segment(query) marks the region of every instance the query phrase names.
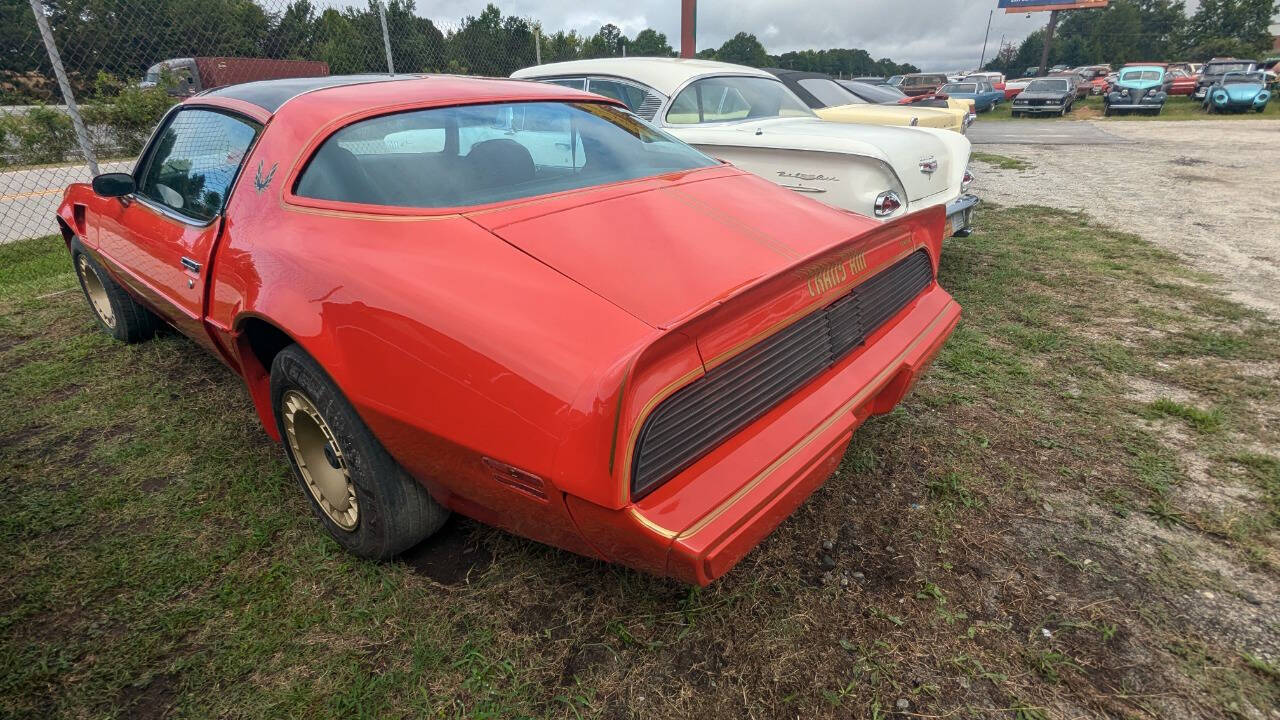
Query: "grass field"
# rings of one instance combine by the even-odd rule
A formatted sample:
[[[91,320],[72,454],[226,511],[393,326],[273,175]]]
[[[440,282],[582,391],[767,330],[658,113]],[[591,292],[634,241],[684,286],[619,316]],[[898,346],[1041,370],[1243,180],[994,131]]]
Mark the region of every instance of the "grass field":
[[[1159,115],[1153,116],[1142,114],[1118,114],[1106,119],[1103,114],[1103,104],[1100,97],[1091,96],[1082,101],[1078,101],[1074,104],[1072,113],[1068,114],[1065,119],[1071,120],[1094,119],[1119,122],[1161,120],[1184,120],[1250,118],[1273,118],[1280,117],[1280,103],[1270,102],[1263,113],[1250,112],[1238,113],[1207,113],[1202,108],[1201,102],[1182,96],[1169,98]],[[979,121],[1039,121],[1062,120],[1063,118],[1044,116],[1036,116],[1013,118],[1011,114],[1012,103],[1004,100],[998,107],[979,116]]]
[[[885,717],[903,708],[918,717],[1262,718],[1280,704],[1280,542],[1280,326],[1220,296],[1208,277],[1138,239],[1051,209],[985,209],[976,236],[948,241],[940,278],[965,307],[965,318],[927,376],[901,408],[859,430],[838,473],[725,579],[702,591],[574,556],[458,519],[398,562],[376,566],[347,556],[321,532],[234,376],[190,342],[172,334],[138,346],[118,345],[95,331],[58,239],[0,245],[0,461],[4,479],[0,576],[0,717],[555,717],[660,718]]]

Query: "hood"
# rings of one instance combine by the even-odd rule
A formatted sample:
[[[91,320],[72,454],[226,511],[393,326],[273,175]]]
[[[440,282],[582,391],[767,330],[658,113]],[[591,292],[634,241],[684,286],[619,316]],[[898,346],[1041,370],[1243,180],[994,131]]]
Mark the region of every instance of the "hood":
[[[919,200],[942,190],[934,179],[962,175],[970,152],[969,141],[957,133],[929,128],[870,125],[829,122],[815,117],[775,118],[722,124],[663,128],[681,140],[699,147],[714,156],[714,146],[733,146],[858,155],[879,160],[893,168],[907,193],[909,201]],[[920,163],[930,160],[938,164],[936,171],[928,176],[920,173]]]
[[[834,209],[747,173],[735,172],[726,176],[632,193],[503,224],[502,214],[478,214],[472,218],[505,241],[652,326],[665,329],[722,301],[738,290],[766,276],[773,275],[803,259],[881,225],[872,220]]]
[[[1223,86],[1227,93],[1230,100],[1237,102],[1250,102],[1264,89],[1262,85],[1257,83],[1235,83]]]

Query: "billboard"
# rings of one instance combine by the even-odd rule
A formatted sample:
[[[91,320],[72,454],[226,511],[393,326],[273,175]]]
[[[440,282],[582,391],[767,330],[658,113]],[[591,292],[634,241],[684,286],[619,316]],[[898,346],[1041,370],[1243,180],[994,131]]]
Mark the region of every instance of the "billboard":
[[[999,0],[998,7],[1009,13],[1019,13],[1043,11],[1103,8],[1109,4],[1109,0]]]

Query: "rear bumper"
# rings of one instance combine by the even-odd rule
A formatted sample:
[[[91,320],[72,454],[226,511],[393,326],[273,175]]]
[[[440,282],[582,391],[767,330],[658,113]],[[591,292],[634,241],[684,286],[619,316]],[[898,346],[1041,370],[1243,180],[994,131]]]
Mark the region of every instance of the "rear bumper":
[[[967,193],[948,203],[946,210],[947,225],[948,231],[943,236],[962,237],[967,237],[973,233],[972,221],[974,210],[981,201],[977,196]]]
[[[903,398],[944,343],[960,317],[960,307],[936,282],[870,338],[862,349],[826,373],[649,496],[615,511],[570,496],[566,498],[571,512],[587,540],[610,560],[703,586],[728,572],[836,470],[854,430],[870,416],[888,412]]]

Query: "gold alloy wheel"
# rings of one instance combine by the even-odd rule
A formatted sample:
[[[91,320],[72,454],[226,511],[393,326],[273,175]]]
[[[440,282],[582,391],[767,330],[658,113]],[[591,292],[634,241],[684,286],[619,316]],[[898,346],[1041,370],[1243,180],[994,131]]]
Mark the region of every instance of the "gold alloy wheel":
[[[109,328],[114,329],[117,323],[107,294],[101,279],[89,263],[87,256],[81,254],[78,259],[77,270],[91,305],[101,321]]]
[[[329,518],[345,531],[353,531],[357,527],[359,515],[355,490],[341,449],[333,433],[314,405],[306,396],[295,390],[287,390],[282,399],[283,423],[293,456],[303,479],[313,497]]]

